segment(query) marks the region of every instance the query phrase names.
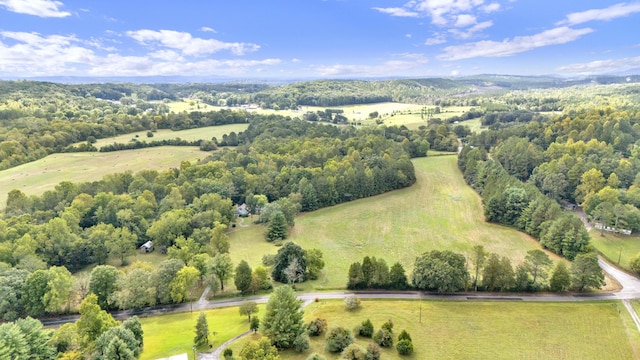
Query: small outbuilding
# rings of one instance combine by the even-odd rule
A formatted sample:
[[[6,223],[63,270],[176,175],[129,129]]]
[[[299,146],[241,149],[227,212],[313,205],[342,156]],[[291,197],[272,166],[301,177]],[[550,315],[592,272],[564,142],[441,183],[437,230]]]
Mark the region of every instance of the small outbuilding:
[[[237,205],[236,208],[236,216],[241,217],[247,217],[251,214],[250,213],[248,206],[244,203],[240,205]]]
[[[153,243],[152,241],[148,241],[141,245],[139,249],[141,253],[149,253],[153,251],[154,249]]]

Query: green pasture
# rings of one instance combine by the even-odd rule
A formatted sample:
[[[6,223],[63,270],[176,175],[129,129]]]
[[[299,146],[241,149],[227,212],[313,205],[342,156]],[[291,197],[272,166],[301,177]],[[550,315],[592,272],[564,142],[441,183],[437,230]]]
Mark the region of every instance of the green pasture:
[[[329,328],[336,324],[351,330],[367,318],[372,321],[376,332],[387,319],[392,319],[394,326],[393,330],[396,337],[404,329],[413,337],[414,355],[407,357],[400,356],[394,348],[383,349],[381,358],[390,360],[409,359],[627,359],[639,358],[640,335],[628,313],[620,302],[541,303],[503,302],[374,301],[364,300],[361,309],[354,312],[345,312],[342,301],[322,301],[312,304],[305,309],[305,321],[320,318],[327,319]],[[310,350],[301,354],[291,351],[281,352],[282,360],[304,360],[310,353],[317,352],[329,359],[339,359],[340,355],[326,352],[324,335],[312,337]],[[231,346],[235,355],[249,339],[245,339]],[[356,337],[356,342],[365,348],[371,339]]]
[[[93,145],[98,148],[115,143],[121,143],[125,144],[130,142],[134,139],[147,142],[174,139],[178,138],[189,141],[202,140],[210,140],[214,137],[221,139],[223,135],[233,132],[238,133],[247,129],[248,124],[229,124],[223,125],[175,131],[167,129],[162,129],[153,133],[153,137],[149,138],[146,131],[135,132],[108,138],[98,139]]]
[[[188,352],[189,359],[193,359],[193,353],[192,349],[194,342],[196,324],[200,311],[195,311],[149,317],[140,319],[144,333],[144,349],[140,357],[141,360],[150,359],[157,359]],[[210,344],[215,348],[235,336],[249,330],[249,323],[246,316],[240,316],[238,307],[205,310],[210,334]],[[260,312],[254,316],[262,317],[264,313],[264,305],[259,305]],[[209,348],[199,348],[198,352],[210,351]]]
[[[203,112],[208,111],[213,111],[217,109],[217,107],[191,99],[184,99],[179,101],[172,101],[165,104],[169,107],[169,111],[173,112],[178,113],[185,111],[189,112],[194,111],[199,111]]]
[[[630,260],[640,252],[640,236],[636,235],[630,235],[630,236],[605,232],[601,235],[601,231],[593,228],[590,232],[591,239],[591,243],[599,252],[613,263],[619,265],[622,269],[630,270]]]
[[[28,195],[39,195],[48,190],[54,189],[56,185],[63,181],[79,182],[100,180],[106,174],[130,171],[135,172],[144,169],[164,170],[173,167],[178,167],[182,161],[193,161],[205,158],[209,153],[200,151],[198,147],[186,147],[164,146],[158,147],[102,153],[98,152],[66,153],[52,154],[42,159],[5,170],[0,171],[0,209],[5,207],[8,192],[14,189],[18,189]]]
[[[317,248],[323,251],[326,267],[318,280],[296,285],[303,289],[336,289],[345,287],[348,269],[351,263],[359,261],[367,255],[385,259],[390,266],[398,260],[410,274],[417,255],[430,250],[450,250],[468,255],[474,245],[481,244],[487,250],[510,258],[515,265],[522,262],[527,251],[540,248],[539,244],[532,238],[513,229],[485,222],[480,198],[464,181],[456,165],[457,158],[452,155],[413,159],[417,177],[417,183],[408,188],[315,211],[297,217],[289,238],[306,249]],[[250,224],[248,218],[230,234],[231,249],[230,253],[235,264],[244,258],[253,267],[260,265],[263,253],[277,253],[278,248],[264,240],[265,226]],[[552,255],[554,260],[559,257]]]

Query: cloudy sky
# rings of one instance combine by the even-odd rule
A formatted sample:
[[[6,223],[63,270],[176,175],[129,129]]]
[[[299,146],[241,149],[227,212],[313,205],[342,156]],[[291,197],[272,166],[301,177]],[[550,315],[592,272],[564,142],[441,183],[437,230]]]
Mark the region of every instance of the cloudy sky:
[[[478,74],[577,75],[624,71],[640,67],[640,2],[537,0],[209,0],[102,1],[70,0],[0,0],[0,78],[44,76],[121,76],[190,75],[259,78],[334,78],[396,76],[454,76]]]

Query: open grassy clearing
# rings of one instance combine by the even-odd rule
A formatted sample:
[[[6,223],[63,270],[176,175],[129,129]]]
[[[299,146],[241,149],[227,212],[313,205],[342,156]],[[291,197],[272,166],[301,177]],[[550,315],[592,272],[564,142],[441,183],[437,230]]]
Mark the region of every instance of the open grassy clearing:
[[[630,270],[630,260],[640,252],[640,236],[636,235],[629,236],[625,235],[614,234],[606,232],[602,235],[599,230],[594,229],[590,230],[591,242],[596,249],[613,263],[626,270]]]
[[[415,353],[409,357],[400,357],[394,349],[383,349],[383,359],[562,359],[631,359],[640,357],[640,336],[629,315],[620,302],[546,303],[494,302],[370,301],[364,300],[360,311],[346,312],[341,301],[322,301],[312,304],[305,309],[305,322],[319,317],[326,319],[329,326],[338,325],[351,329],[368,318],[374,323],[375,332],[388,318],[393,320],[395,337],[405,328],[412,336]],[[325,337],[312,338],[310,351],[300,354],[289,351],[281,353],[282,360],[304,360],[310,353],[317,352],[329,359],[339,359],[340,356],[325,352]],[[358,337],[356,342],[364,347],[372,340]],[[233,345],[234,355],[241,349],[243,342]],[[423,323],[419,323],[421,307]]]
[[[56,185],[63,181],[83,182],[100,180],[105,174],[129,171],[136,172],[142,169],[149,169],[162,170],[179,166],[182,161],[192,161],[205,158],[209,153],[200,151],[198,147],[186,147],[165,146],[158,147],[103,153],[95,152],[53,154],[42,159],[5,170],[0,171],[0,209],[5,207],[8,192],[14,189],[18,189],[28,195],[38,195],[48,190],[54,189]]]
[[[194,311],[190,312],[157,316],[140,319],[144,333],[144,349],[140,357],[141,360],[161,358],[188,352],[189,359],[194,359],[192,350],[196,324],[200,311]],[[214,309],[205,311],[207,318],[209,331],[211,335],[209,339],[214,348],[235,336],[244,332],[249,329],[249,323],[246,316],[240,316],[238,307],[227,307],[229,308]],[[258,305],[260,312],[256,316],[263,317],[265,305]],[[201,348],[198,352],[210,351],[208,348]]]
[[[169,111],[173,112],[178,113],[185,111],[189,112],[194,111],[201,111],[201,112],[218,110],[218,108],[211,105],[194,100],[190,99],[182,99],[184,100],[167,102],[166,104],[169,108]]]
[[[114,143],[128,143],[134,139],[147,142],[154,141],[158,141],[178,138],[189,141],[202,140],[210,140],[214,137],[221,139],[223,135],[233,132],[237,133],[247,129],[248,124],[229,124],[227,125],[222,125],[175,131],[167,129],[161,129],[153,133],[154,137],[147,137],[147,131],[143,131],[125,134],[108,138],[98,139],[94,145],[98,149],[101,147]]]
[[[413,159],[418,181],[412,187],[315,211],[298,217],[290,238],[304,248],[320,248],[324,254],[326,265],[320,279],[300,285],[304,289],[327,289],[344,288],[349,267],[352,262],[361,260],[366,255],[381,257],[390,265],[398,260],[410,274],[417,255],[430,250],[450,250],[469,255],[474,244],[482,244],[488,251],[509,257],[515,265],[522,262],[527,251],[541,248],[532,237],[509,228],[484,222],[481,199],[464,181],[456,165],[457,158],[452,155]],[[244,258],[254,267],[261,264],[261,256],[266,253],[277,253],[277,248],[263,239],[264,226],[246,224],[240,225],[231,234],[231,255],[235,264]],[[559,258],[550,254],[555,261]]]

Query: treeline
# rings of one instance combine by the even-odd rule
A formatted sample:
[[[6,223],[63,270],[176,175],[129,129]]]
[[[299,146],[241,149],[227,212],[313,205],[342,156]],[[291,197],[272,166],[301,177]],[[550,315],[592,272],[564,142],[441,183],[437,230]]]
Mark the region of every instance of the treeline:
[[[593,288],[597,289],[604,284],[604,275],[598,264],[597,255],[593,252],[580,254],[576,257],[570,268],[561,260],[552,268],[552,261],[543,250],[529,250],[523,262],[514,268],[509,258],[485,251],[483,246],[477,245],[472,248],[472,254],[466,259],[464,255],[449,251],[441,251],[435,250],[424,253],[416,258],[410,284],[402,266],[397,262],[389,269],[385,260],[374,257],[365,256],[362,262],[353,262],[349,268],[347,289],[393,289],[397,290],[414,289],[447,293],[472,290],[476,291],[525,292],[550,291],[559,292],[570,290],[582,291]]]
[[[550,199],[540,192],[534,185],[523,183],[508,173],[498,161],[488,160],[486,152],[481,148],[472,148],[466,145],[459,155],[458,164],[464,175],[465,181],[477,191],[483,198],[484,215],[487,221],[497,223],[516,228],[530,235],[539,240],[541,245],[555,253],[572,260],[579,254],[589,251],[589,236],[581,220],[573,213],[563,211],[556,201]]]
[[[492,158],[500,162],[508,173],[523,181],[528,181],[550,198],[566,204],[581,204],[590,218],[613,229],[640,230],[640,179],[637,175],[640,171],[640,153],[636,144],[640,137],[640,112],[630,109],[618,110],[607,108],[568,113],[544,122],[538,122],[487,131],[470,138],[470,143],[485,149],[492,148]]]

